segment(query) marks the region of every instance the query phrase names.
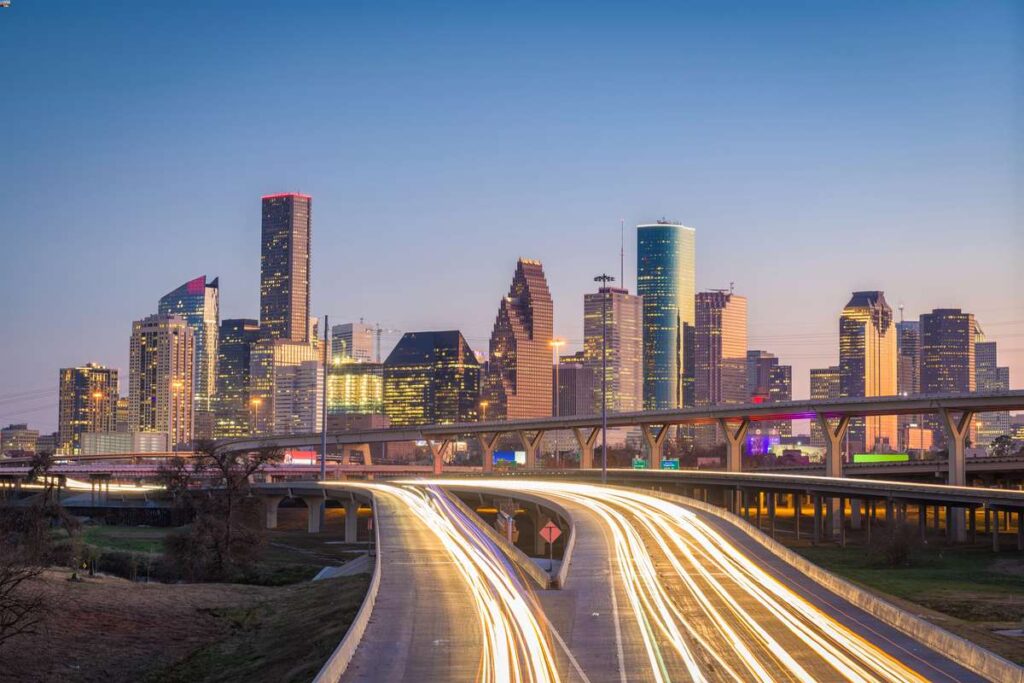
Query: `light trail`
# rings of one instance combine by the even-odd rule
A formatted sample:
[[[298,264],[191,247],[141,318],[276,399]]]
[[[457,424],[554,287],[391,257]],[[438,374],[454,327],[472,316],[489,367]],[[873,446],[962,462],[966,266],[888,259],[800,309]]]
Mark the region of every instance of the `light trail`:
[[[372,490],[375,494],[394,496],[415,513],[439,540],[452,559],[470,591],[482,636],[481,664],[478,680],[488,683],[531,681],[539,683],[553,683],[559,680],[556,663],[548,636],[537,616],[541,611],[530,589],[524,584],[515,568],[479,527],[477,522],[468,518],[437,486],[407,487],[377,484],[360,484],[361,488]]]
[[[433,480],[433,484],[449,487],[482,487],[525,493],[583,507],[596,515],[609,531],[617,576],[638,624],[651,677],[658,682],[685,677],[691,680],[792,681],[842,680],[857,683],[898,683],[928,680],[818,608],[768,572],[692,509],[642,492],[577,483],[494,480]]]

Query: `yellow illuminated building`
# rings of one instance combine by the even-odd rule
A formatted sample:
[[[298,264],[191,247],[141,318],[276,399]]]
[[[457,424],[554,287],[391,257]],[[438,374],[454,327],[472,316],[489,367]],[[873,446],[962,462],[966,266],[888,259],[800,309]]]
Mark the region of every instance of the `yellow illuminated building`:
[[[840,316],[840,393],[842,397],[862,397],[893,396],[897,394],[897,332],[892,312],[881,291],[855,292]],[[895,450],[899,445],[897,416],[888,415],[852,419],[849,430],[850,448],[855,452]]]
[[[339,357],[333,360],[328,373],[327,399],[328,415],[367,415],[384,414],[384,392],[383,365],[379,363],[368,363],[358,362],[350,358]]]

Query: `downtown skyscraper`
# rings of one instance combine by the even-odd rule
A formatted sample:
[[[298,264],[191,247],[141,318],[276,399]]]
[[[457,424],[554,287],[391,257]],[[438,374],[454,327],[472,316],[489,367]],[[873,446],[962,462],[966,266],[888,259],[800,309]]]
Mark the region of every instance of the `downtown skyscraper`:
[[[253,414],[256,406],[251,404],[250,387],[250,372],[251,350],[259,335],[259,325],[255,319],[227,319],[220,322],[218,338],[217,390],[215,400],[215,417],[214,432],[215,438],[241,437],[249,434],[254,424]]]
[[[695,294],[695,311],[696,317],[694,351],[694,381],[695,405],[702,406],[746,403],[748,399],[747,382],[747,299],[727,290],[713,290]],[[703,446],[714,445],[721,437],[716,426],[698,426],[695,431],[698,443]]]
[[[854,293],[841,314],[839,323],[840,397],[861,397],[892,396],[897,394],[897,354],[896,331],[892,310],[881,291],[862,291]],[[850,448],[857,452],[894,450],[898,444],[898,428],[896,416],[872,416],[851,420],[849,431]]]
[[[748,350],[746,358],[746,373],[748,401],[752,403],[772,403],[792,400],[792,366],[780,364],[778,357],[771,353],[761,350]],[[754,426],[755,436],[758,431],[767,436],[792,436],[792,423],[789,419],[776,421],[762,422]]]
[[[207,283],[206,276],[201,276],[186,283],[160,298],[158,305],[158,315],[179,315],[193,330],[195,349],[194,369],[195,373],[194,390],[195,438],[213,438],[214,429],[213,398],[216,394],[219,333],[219,282],[217,278]]]
[[[194,332],[182,317],[175,315],[157,315],[134,322],[130,346],[129,396],[129,430],[133,432],[152,432],[166,434],[172,447],[190,444],[193,438],[194,414],[194,365],[195,349]]]
[[[1009,366],[998,366],[997,357],[997,342],[975,342],[975,387],[978,392],[1009,391]],[[982,413],[975,416],[976,437],[975,442],[980,446],[988,446],[998,437],[1010,433],[1010,414],[1006,411]]]
[[[934,309],[931,313],[921,314],[920,319],[920,355],[921,359],[920,378],[922,394],[966,393],[975,391],[975,343],[980,331],[973,315],[958,309]],[[945,431],[937,416],[927,415],[924,421],[925,426],[932,431],[932,444],[940,449],[946,442]],[[970,429],[971,441],[975,440],[973,421]]]
[[[475,355],[460,331],[406,332],[383,364],[384,400],[385,412],[392,426],[409,426],[438,423],[457,423],[477,420],[480,396],[480,367]],[[550,361],[546,367],[548,383],[550,388]],[[550,392],[548,396],[550,413]]]
[[[646,410],[670,409],[681,407],[687,403],[687,367],[691,365],[689,355],[695,320],[695,229],[678,224],[660,222],[637,226],[637,294],[643,298],[643,403]]]
[[[488,403],[488,419],[514,419],[544,417],[552,415],[553,398],[552,375],[553,304],[541,263],[531,259],[519,259],[509,292],[501,301],[490,338],[488,362],[483,394]]]
[[[584,294],[584,364],[595,376],[593,405],[599,410],[601,405],[601,385],[603,332],[607,332],[607,362],[603,365],[606,369],[607,410],[611,412],[635,412],[643,409],[643,319],[642,299],[621,288],[601,287],[598,292]]]
[[[294,193],[282,193],[262,196],[262,209],[260,312],[260,329],[262,337],[268,339],[283,339],[304,343],[310,343],[310,255],[311,233],[311,196]]]
[[[118,370],[91,363],[81,367],[65,368],[60,369],[58,431],[58,448],[61,453],[72,455],[82,453],[82,433],[114,432],[116,421],[116,409],[119,397]]]

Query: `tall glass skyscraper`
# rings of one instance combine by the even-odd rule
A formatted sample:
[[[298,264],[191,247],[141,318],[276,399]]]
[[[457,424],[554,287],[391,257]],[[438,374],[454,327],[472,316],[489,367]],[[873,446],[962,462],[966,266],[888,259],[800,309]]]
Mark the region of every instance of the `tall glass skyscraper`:
[[[861,397],[892,396],[897,394],[897,336],[892,310],[881,291],[862,291],[854,293],[841,314],[839,328],[840,340],[840,393],[842,397]],[[898,428],[896,415],[852,419],[849,428],[849,441],[851,448],[861,452],[894,449],[898,446]]]
[[[584,364],[595,376],[593,404],[600,408],[602,391],[600,378],[603,366],[607,373],[607,410],[611,412],[632,412],[643,410],[642,373],[643,350],[642,345],[642,299],[628,293],[625,289],[602,287],[595,293],[584,294]],[[602,353],[605,329],[607,333],[607,362],[603,364]]]
[[[58,447],[63,454],[81,454],[83,433],[114,432],[116,409],[119,397],[118,370],[91,363],[81,367],[60,369]]]
[[[260,301],[260,335],[269,339],[285,339],[297,342],[309,342],[310,278],[311,197],[294,192],[262,196],[261,278]]]
[[[215,400],[215,438],[243,437],[249,434],[253,424],[253,408],[250,404],[250,360],[252,345],[257,341],[259,332],[258,322],[253,319],[228,319],[221,322],[219,330],[217,379],[217,394]]]
[[[695,229],[678,224],[659,222],[637,226],[637,294],[643,297],[643,394],[644,408],[649,410],[677,408],[684,405],[685,369],[688,364],[686,337],[692,338],[692,329],[695,323]]]
[[[480,366],[472,350],[460,332],[450,331],[406,333],[385,361],[383,369],[385,413],[394,427],[437,423],[455,423],[477,420],[480,394]]]
[[[176,315],[183,319],[193,331],[195,354],[194,365],[195,377],[194,384],[195,438],[213,438],[213,397],[216,393],[219,331],[219,279],[215,278],[209,283],[203,275],[184,284],[162,297],[158,304],[158,315]]]
[[[921,346],[920,386],[922,394],[957,393],[974,392],[976,387],[975,345],[979,330],[973,315],[958,309],[935,309],[930,313],[922,314],[920,318]],[[932,431],[933,445],[940,448],[946,444],[945,431],[938,417],[933,415],[925,415],[924,425]],[[972,420],[969,434],[971,442],[975,441],[974,424]]]
[[[1001,391],[1009,390],[1009,367],[997,365],[997,342],[975,342],[975,389],[980,392]],[[1000,436],[1010,433],[1010,412],[983,413],[976,415],[976,443],[980,446],[987,446]]]

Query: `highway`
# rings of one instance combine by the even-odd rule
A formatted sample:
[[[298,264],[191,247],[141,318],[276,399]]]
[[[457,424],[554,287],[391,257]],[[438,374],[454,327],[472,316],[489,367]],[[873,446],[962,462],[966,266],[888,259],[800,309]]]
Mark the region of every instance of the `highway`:
[[[380,526],[381,586],[368,628],[342,680],[347,681],[533,681],[544,683],[558,680],[555,660],[543,616],[536,599],[512,565],[479,528],[476,521],[467,517],[436,486],[407,487],[378,484],[347,484],[345,488],[365,488],[374,494],[375,518]]]
[[[616,681],[975,681],[984,680],[855,607],[788,567],[734,525],[695,509],[637,491],[585,484],[527,480],[433,481],[444,486],[505,491],[546,498],[566,508],[574,517],[578,538],[564,592],[548,592],[540,599],[551,621],[583,670],[578,674],[560,657],[560,674],[565,680]]]

